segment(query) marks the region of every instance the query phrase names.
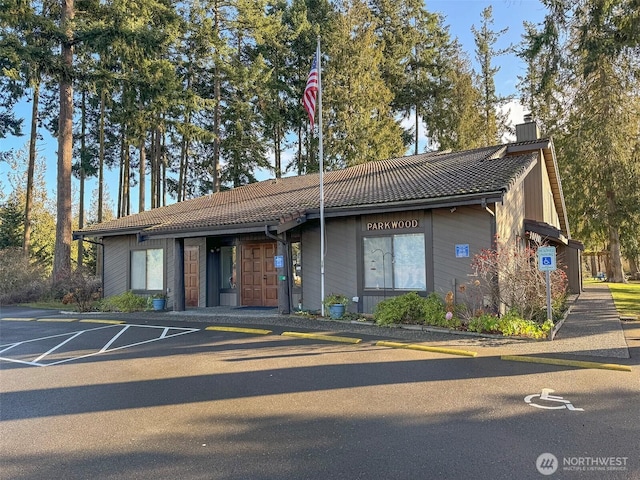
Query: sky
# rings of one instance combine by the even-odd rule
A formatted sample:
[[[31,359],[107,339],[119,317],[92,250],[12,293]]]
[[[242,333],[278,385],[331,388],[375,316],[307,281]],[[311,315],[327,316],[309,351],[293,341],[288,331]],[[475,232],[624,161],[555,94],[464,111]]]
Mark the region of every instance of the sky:
[[[477,71],[477,64],[474,53],[475,45],[471,28],[474,24],[478,29],[481,24],[481,13],[486,6],[492,5],[494,22],[491,30],[498,31],[508,28],[508,30],[498,41],[494,48],[500,50],[519,43],[524,31],[523,22],[527,21],[538,24],[543,21],[546,11],[540,0],[425,0],[427,10],[442,13],[445,17],[445,24],[449,26],[451,37],[457,37],[472,61],[473,66]],[[495,77],[495,81],[497,93],[502,96],[517,95],[518,76],[525,75],[526,66],[514,53],[495,58],[494,65],[500,68]],[[50,198],[55,198],[57,164],[57,140],[51,137],[43,130],[37,149],[39,153],[46,161],[46,172],[45,177]],[[26,134],[21,137],[10,137],[0,140],[0,151],[27,149],[30,105],[25,103],[20,106],[25,120],[24,129]],[[118,178],[117,170],[106,174],[107,183],[106,187],[113,202],[117,198]],[[515,99],[507,107],[510,111],[510,119],[514,125],[521,122],[525,111]],[[0,183],[3,193],[7,194],[10,188],[6,180],[9,168],[6,163],[0,161]],[[96,187],[95,179],[87,182],[85,204],[90,205],[93,191]],[[132,189],[132,209],[137,208],[137,187]],[[259,180],[269,179],[269,174],[258,175]],[[74,178],[73,187],[77,193],[78,181]],[[409,119],[409,125],[413,125],[413,120]],[[424,131],[420,137],[425,138]]]

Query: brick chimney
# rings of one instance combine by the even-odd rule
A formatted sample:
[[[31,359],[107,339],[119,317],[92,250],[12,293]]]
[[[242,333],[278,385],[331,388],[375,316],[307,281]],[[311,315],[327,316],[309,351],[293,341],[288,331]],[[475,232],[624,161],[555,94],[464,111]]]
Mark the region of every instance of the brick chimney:
[[[531,141],[536,140],[540,138],[540,131],[538,126],[531,113],[524,114],[524,123],[516,125],[516,141],[519,142]]]

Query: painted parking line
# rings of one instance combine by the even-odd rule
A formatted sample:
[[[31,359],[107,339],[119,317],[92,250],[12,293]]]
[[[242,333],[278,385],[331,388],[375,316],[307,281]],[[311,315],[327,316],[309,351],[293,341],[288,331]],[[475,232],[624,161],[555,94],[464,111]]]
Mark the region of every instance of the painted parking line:
[[[52,366],[101,354],[111,352],[200,331],[198,328],[167,327],[161,326],[112,324],[93,328],[21,341],[8,344],[0,345],[0,361],[5,361],[35,366]]]
[[[21,321],[25,322],[34,321],[36,320],[36,318],[22,317],[4,317],[0,319],[2,321]]]
[[[599,369],[613,370],[630,372],[632,371],[631,367],[625,365],[605,363],[585,361],[572,360],[544,357],[538,357],[514,355],[503,355],[500,360],[532,363],[536,363],[563,366],[568,366],[580,368]]]
[[[262,335],[267,335],[273,332],[271,330],[248,328],[235,327],[215,326],[210,326],[205,328],[205,330],[210,331],[216,331],[229,332],[242,333]]]
[[[477,356],[477,352],[473,351],[455,349],[429,346],[417,344],[409,344],[397,342],[383,341],[378,341],[375,346],[383,346],[393,348],[398,348],[432,352],[454,355],[473,357]]]
[[[358,338],[318,334],[311,333],[297,332],[284,332],[280,335],[285,336],[317,340],[321,340],[335,342],[356,344],[361,343],[362,339]]]

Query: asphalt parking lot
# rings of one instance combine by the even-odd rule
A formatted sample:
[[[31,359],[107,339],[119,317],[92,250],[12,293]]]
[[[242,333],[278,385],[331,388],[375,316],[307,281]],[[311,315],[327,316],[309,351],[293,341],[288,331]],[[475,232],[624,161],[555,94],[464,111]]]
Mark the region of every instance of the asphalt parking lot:
[[[432,478],[541,478],[535,463],[541,454],[552,453],[558,460],[588,457],[612,457],[627,462],[624,470],[562,471],[557,478],[640,478],[640,464],[635,443],[640,433],[640,413],[637,408],[640,389],[637,371],[612,371],[502,360],[496,349],[421,341],[416,347],[450,347],[445,351],[406,348],[412,341],[340,331],[295,329],[290,325],[237,324],[178,321],[174,318],[105,318],[39,314],[22,316],[6,315],[0,322],[0,461],[1,480],[70,479],[301,479],[355,478],[380,479]]]

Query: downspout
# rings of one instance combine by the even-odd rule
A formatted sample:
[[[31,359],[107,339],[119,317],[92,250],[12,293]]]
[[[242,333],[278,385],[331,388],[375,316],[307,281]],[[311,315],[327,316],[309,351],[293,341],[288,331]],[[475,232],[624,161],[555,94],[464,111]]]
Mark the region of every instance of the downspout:
[[[287,311],[281,313],[285,314],[289,314],[292,310],[292,297],[291,272],[291,265],[289,259],[289,243],[286,241],[281,239],[277,236],[272,234],[268,229],[268,225],[265,225],[265,235],[270,238],[282,244],[284,252],[284,259],[285,271],[287,286]]]

